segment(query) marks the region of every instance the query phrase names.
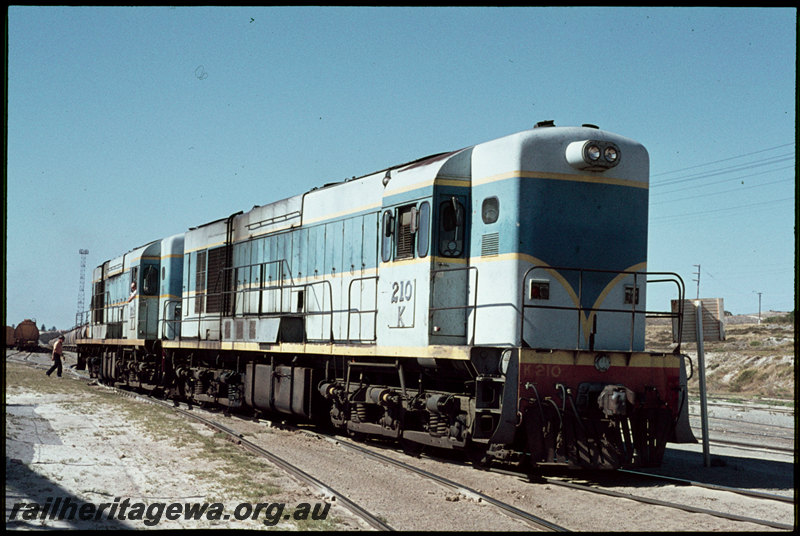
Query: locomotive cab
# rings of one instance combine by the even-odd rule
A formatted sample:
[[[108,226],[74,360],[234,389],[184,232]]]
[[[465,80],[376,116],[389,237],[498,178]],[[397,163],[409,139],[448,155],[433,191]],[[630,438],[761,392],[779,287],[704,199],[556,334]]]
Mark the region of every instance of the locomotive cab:
[[[468,344],[467,314],[470,284],[469,261],[471,149],[437,155],[388,171],[384,177],[380,227],[380,261],[378,269],[378,302],[377,337],[380,344],[417,348],[418,362],[430,360],[429,347],[462,346]]]
[[[127,314],[123,313],[123,338],[137,340],[156,340],[158,330],[158,308],[160,289],[160,240],[135,250],[125,255],[124,264],[124,273],[121,277],[123,284],[127,278],[130,282],[125,288],[130,287],[130,292],[124,301],[119,302],[123,309],[127,309]]]
[[[500,417],[489,444],[489,454],[499,460],[523,454],[534,466],[553,463],[591,467],[611,467],[659,464],[667,439],[672,439],[676,417],[686,410],[686,385],[680,381],[683,362],[681,355],[644,353],[646,286],[653,278],[646,272],[649,156],[640,143],[591,127],[557,128],[547,126],[477,146],[473,155],[485,168],[474,165],[473,196],[474,229],[472,258],[480,277],[476,307],[472,309],[476,345],[512,347],[502,353],[505,380]],[[667,280],[677,284],[682,295],[682,282],[676,276]]]

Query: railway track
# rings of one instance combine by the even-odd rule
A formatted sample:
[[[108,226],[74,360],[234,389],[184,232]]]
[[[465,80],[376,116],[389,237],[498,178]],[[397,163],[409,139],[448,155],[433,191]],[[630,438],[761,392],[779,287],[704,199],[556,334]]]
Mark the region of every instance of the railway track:
[[[493,504],[513,517],[521,519],[545,530],[558,531],[568,530],[487,495],[467,486],[425,470],[373,451],[360,444],[345,439],[303,430],[304,432],[315,435],[345,448],[426,477],[468,496]],[[699,507],[688,504],[617,491],[595,485],[581,484],[574,479],[564,478],[545,478],[541,480],[552,485],[618,498],[694,513],[703,514],[729,520],[782,530],[793,530],[792,525],[777,521],[741,515],[725,511]],[[667,483],[706,489],[746,496],[755,499],[780,503],[794,504],[794,498],[786,496],[727,486],[709,484],[666,476],[627,470],[619,470],[617,474],[629,475],[640,480],[645,478],[654,483]],[[527,478],[523,473],[491,468],[492,472]],[[447,463],[454,462],[432,456],[431,458]],[[607,482],[606,486],[625,484]],[[398,449],[391,447],[386,447],[393,451]]]
[[[759,444],[750,442],[746,442],[722,439],[718,438],[712,438],[708,441],[711,445],[728,446],[748,451],[754,451],[762,453],[777,453],[786,455],[795,453],[795,447],[784,447],[780,446]]]
[[[310,486],[320,490],[337,500],[355,515],[363,520],[371,527],[377,530],[395,530],[378,516],[370,512],[331,487],[278,455],[244,438],[242,433],[235,429],[220,423],[215,419],[203,416],[197,410],[191,411],[148,397],[117,388],[110,388],[126,396],[131,396],[175,410],[187,417],[203,424],[234,439],[245,449],[268,460],[288,473]],[[308,431],[298,428],[292,429],[311,434],[315,437],[326,440],[371,459],[394,466],[451,489],[469,498],[492,505],[511,517],[525,522],[532,528],[545,531],[566,532],[567,529],[538,516],[531,514],[481,492],[430,472],[377,453],[349,440]]]
[[[776,501],[785,503],[794,504],[795,498],[783,495],[762,492],[753,490],[705,483],[691,480],[678,478],[664,475],[660,475],[638,471],[622,469],[618,472],[649,478],[654,480],[684,485],[688,485],[708,489],[725,491],[751,497]]]
[[[565,528],[494,498],[476,489],[437,475],[429,470],[421,469],[372,451],[357,443],[337,437],[325,436],[315,431],[307,432],[348,450],[371,458],[433,481],[471,499],[500,508],[507,516],[518,519],[539,530],[563,531]],[[197,411],[188,411],[178,408],[181,413],[233,438],[244,448],[265,458],[314,488],[332,497],[375,530],[393,530],[389,524],[352,501],[348,505],[348,498],[310,475],[302,476],[303,471],[253,442],[246,440],[236,427],[222,424],[212,417],[206,418]],[[550,485],[579,490],[621,499],[633,500],[638,502],[707,515],[779,530],[791,530],[793,526],[780,522],[739,515],[735,513],[700,507],[675,501],[666,501],[652,497],[613,490],[612,487],[626,485],[618,482],[606,482],[600,485],[579,482],[575,479],[547,478],[545,482]],[[794,504],[793,498],[675,479],[670,479],[671,483],[683,486],[705,487],[716,491],[750,495],[754,500]],[[114,389],[118,392],[168,406],[172,408],[170,404],[123,389]],[[663,476],[632,472],[628,472],[633,477],[640,479],[668,478]],[[14,360],[33,365],[21,351]],[[76,370],[65,368],[65,376],[68,372],[80,377],[89,378]],[[518,478],[520,473],[511,473]]]
[[[718,408],[725,408],[736,411],[743,412],[747,412],[756,409],[765,409],[771,413],[780,414],[794,415],[794,408],[776,404],[780,403],[777,400],[775,405],[772,405],[763,403],[755,404],[725,402],[721,400],[709,399],[708,398],[707,403],[709,409]],[[689,398],[692,406],[699,404],[699,400]],[[787,401],[783,401],[784,405]]]
[[[785,426],[777,424],[754,423],[728,417],[721,417],[711,415],[713,416],[709,416],[709,421],[720,423],[741,424],[745,424],[757,427],[762,427],[769,430],[775,430],[784,433],[789,433],[793,432],[794,428],[789,426]],[[690,418],[699,420],[701,416],[690,413]],[[747,432],[748,435],[757,435],[757,432]]]
[[[530,478],[536,482],[617,498],[632,500],[641,503],[664,507],[693,513],[702,514],[729,520],[782,530],[792,530],[794,526],[783,522],[741,515],[727,511],[698,507],[690,504],[616,491],[609,488],[618,487],[630,487],[634,484],[627,480],[636,479],[635,486],[641,486],[642,481],[649,485],[670,484],[685,487],[692,487],[739,495],[762,501],[795,505],[794,497],[757,491],[749,489],[711,484],[663,475],[631,470],[619,470],[612,472],[587,472],[586,474],[595,476],[599,483],[593,484],[581,483],[581,477],[532,477],[527,474],[511,470],[492,468],[491,472],[519,478]],[[453,463],[448,460],[441,460],[447,462]]]
[[[794,413],[794,409],[770,407],[766,408],[724,404],[716,404],[714,410],[731,411],[732,416],[718,415],[711,412],[708,417],[709,444],[730,447],[746,451],[769,452],[786,455],[793,455],[795,451],[795,438],[794,427],[789,425]],[[701,440],[701,419],[699,415],[690,413],[690,423],[697,439]],[[757,409],[760,417],[753,415]]]
[[[346,496],[278,456],[259,446],[243,438],[241,434],[195,412],[180,408],[166,402],[123,389],[114,387],[102,386],[106,389],[119,395],[137,399],[151,404],[155,404],[180,413],[185,417],[201,423],[232,438],[243,448],[256,455],[266,459],[301,482],[320,492],[326,496],[332,498],[358,518],[362,519],[368,526],[376,530],[389,531],[394,529],[381,519],[360,506]],[[22,352],[16,352],[12,354],[7,354],[6,359],[39,369],[46,369],[46,366],[29,360],[30,353]],[[65,368],[64,373],[83,380],[90,379],[88,373]]]
[[[256,455],[264,458],[302,482],[334,499],[374,529],[384,531],[395,530],[378,516],[365,509],[343,494],[283,458],[244,438],[242,434],[213,420],[200,415],[196,412],[189,411],[163,402],[138,395],[133,395],[138,397],[174,410],[189,418],[201,423],[236,440],[241,447]]]
[[[793,530],[793,525],[773,520],[741,515],[736,513],[720,509],[704,508],[683,502],[671,501],[624,492],[614,491],[609,487],[629,485],[624,482],[615,482],[621,476],[629,476],[641,481],[646,479],[649,485],[666,483],[683,487],[689,487],[739,495],[762,501],[795,505],[794,497],[741,488],[706,483],[667,476],[629,470],[620,470],[612,473],[605,473],[604,484],[600,486],[579,483],[575,478],[543,478],[542,482],[553,485],[659,506],[688,512],[708,515],[728,520],[781,530]],[[361,445],[336,438],[328,438],[346,447],[361,452],[367,450]],[[518,477],[527,476],[517,472],[493,468],[491,471]],[[404,468],[408,465],[393,459],[377,454],[382,459]],[[445,483],[456,488],[463,486],[450,480]],[[448,463],[453,463],[452,460],[443,460]],[[410,470],[418,471],[413,466]]]
[[[613,490],[606,486],[602,487],[592,484],[585,484],[577,482],[572,479],[560,478],[544,478],[550,484],[617,498],[699,514],[703,514],[738,522],[753,524],[762,527],[767,527],[782,530],[794,530],[793,525],[771,520],[745,516],[722,510],[698,507],[690,504],[623,492]],[[681,481],[683,485],[707,488],[742,495],[746,495],[757,499],[779,503],[794,503],[794,498],[767,494],[755,493],[749,490],[719,486],[711,487],[690,481]],[[644,473],[629,472],[629,474],[647,478],[653,481],[660,480],[673,482],[677,479]],[[619,482],[614,485],[623,485]]]
[[[436,474],[371,450],[351,441],[322,435],[323,439],[334,442],[343,447],[360,454],[387,463],[404,470],[409,471],[452,489],[466,496],[492,505],[498,508],[508,515],[521,520],[536,528],[549,531],[562,532],[569,530],[540,517],[524,511],[508,503],[501,501],[482,492]]]
[[[618,498],[694,513],[781,530],[793,530],[793,525],[772,520],[740,515],[728,511],[699,507],[689,504],[611,490],[609,487],[627,485],[623,483],[608,481],[624,474],[639,480],[646,479],[651,483],[667,483],[675,485],[699,488],[740,495],[759,500],[790,504],[794,504],[794,497],[756,491],[748,489],[710,484],[667,476],[628,470],[620,470],[612,474],[608,472],[605,486],[582,484],[571,478],[543,478],[542,482],[553,485]],[[520,518],[549,530],[559,531],[567,530],[500,501],[496,503],[487,495],[461,484],[390,457],[374,452],[357,443],[337,437],[322,435],[323,439],[333,442],[343,447],[433,479],[442,484],[452,488],[467,496],[471,496],[496,505],[511,515]],[[528,477],[521,473],[499,469],[490,469],[494,472],[519,477]],[[430,457],[446,463],[453,463],[452,460]],[[389,450],[398,450],[388,446]],[[317,432],[306,432],[317,435]]]
[[[245,438],[241,432],[228,425],[218,422],[213,412],[208,415],[203,411],[185,409],[181,406],[177,407],[170,403],[122,388],[103,386],[119,395],[158,405],[181,414],[185,418],[193,420],[227,436],[248,451],[267,460],[305,484],[331,498],[362,520],[372,529],[385,531],[394,529],[382,518],[309,473],[280,456],[258,444]],[[353,442],[337,438],[324,437],[314,432],[316,437],[327,439],[363,456],[384,463],[390,463],[399,468],[453,490],[478,502],[482,502],[497,508],[510,517],[524,522],[534,529],[552,531],[567,531],[567,529],[540,517],[521,510],[479,491],[464,486],[435,474],[389,458],[364,448]],[[16,361],[44,369],[44,365],[33,363],[20,356],[8,357]],[[72,374],[83,379],[88,379],[88,375],[72,369]]]
[[[28,351],[15,350],[10,353],[7,349],[6,355],[6,359],[15,360],[19,362],[26,362],[34,352]]]
[[[283,428],[310,434],[315,437],[347,449],[360,455],[382,463],[391,465],[451,489],[469,498],[492,505],[510,517],[524,522],[532,528],[545,531],[566,532],[566,528],[513,506],[479,491],[428,471],[375,452],[349,440],[293,427],[284,426]],[[291,474],[295,474],[309,485],[331,490],[331,494],[337,493],[317,479],[301,470],[282,458],[243,438],[243,434],[232,428],[221,424],[212,418],[208,418],[176,407],[181,413],[231,437],[235,437],[244,448],[271,461]],[[393,530],[388,524],[359,506],[353,504],[351,511],[363,519],[371,526],[379,530]]]

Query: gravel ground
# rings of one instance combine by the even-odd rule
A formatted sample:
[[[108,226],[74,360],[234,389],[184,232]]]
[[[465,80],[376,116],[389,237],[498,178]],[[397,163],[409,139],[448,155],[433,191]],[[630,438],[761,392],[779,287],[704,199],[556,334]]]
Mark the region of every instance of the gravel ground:
[[[222,502],[228,514],[240,503],[285,503],[287,513],[302,503],[317,505],[334,503],[325,521],[281,519],[280,529],[365,530],[366,526],[317,490],[310,490],[259,459],[242,455],[240,447],[219,439],[204,426],[181,423],[175,416],[155,406],[107,393],[103,388],[68,378],[46,378],[43,372],[7,364],[6,407],[6,528],[147,528],[142,520],[102,519],[70,523],[46,519],[8,519],[15,502],[44,502],[51,496],[98,504],[111,503],[117,498],[149,504]],[[244,420],[215,416],[227,426],[238,429],[245,437],[306,470],[400,530],[444,530],[499,531],[530,530],[529,526],[496,510],[493,506],[380,462],[368,460],[327,439]],[[421,457],[413,461],[419,466],[575,531],[764,531],[764,527],[543,484]],[[725,464],[704,468],[694,445],[688,449],[668,449],[663,471],[698,480],[763,489],[787,495],[794,494],[792,461],[756,460],[729,453],[715,454]],[[692,504],[699,507],[726,509],[742,515],[794,524],[794,505],[777,504],[724,493],[670,485],[622,487],[606,481],[602,484],[617,491]],[[265,515],[255,520],[160,520],[156,528],[264,528]],[[385,455],[412,461],[406,454],[371,445]]]
[[[231,442],[220,438],[203,425],[182,422],[168,409],[112,394],[100,386],[90,387],[66,373],[62,378],[47,378],[42,371],[18,365],[6,364],[6,527],[19,529],[72,528],[106,529],[155,527],[161,529],[229,528],[262,529],[268,526],[284,529],[363,529],[365,525],[336,504],[332,505],[325,520],[314,521],[297,509],[303,504],[322,509],[331,498],[296,482],[267,462],[248,454]],[[14,519],[10,519],[16,503],[36,503],[44,509],[48,503],[64,507],[68,498],[71,503],[111,504],[95,519],[60,520],[40,515],[30,506],[19,507]],[[225,508],[216,515],[211,507],[201,519],[167,519],[165,506],[172,503],[197,505],[218,503]],[[256,519],[236,520],[247,512],[247,508],[260,502],[277,507],[264,506]],[[122,504],[128,498],[130,505],[124,519],[120,519]],[[142,504],[145,512],[137,514],[134,504]],[[116,514],[108,516],[116,500]]]
[[[272,450],[312,472],[320,479],[333,484],[335,488],[352,495],[360,503],[385,514],[390,525],[401,530],[531,530],[519,522],[509,527],[505,514],[460,493],[428,483],[391,466],[381,466],[337,447],[334,441],[278,430],[263,431],[262,424],[245,423],[235,425],[249,439],[266,444]],[[543,484],[531,483],[527,479],[477,470],[469,466],[426,458],[414,458],[388,447],[367,443],[369,447],[383,454],[415,465],[575,531],[646,531],[651,530],[698,531],[742,531],[765,530],[760,526],[730,521],[705,515],[694,514]],[[610,483],[604,478],[604,487],[620,492],[679,502],[701,508],[718,509],[750,517],[774,520],[787,524],[793,523],[793,506],[786,504],[779,505],[720,492],[671,485],[628,488]],[[749,462],[720,454],[726,461],[726,467],[703,468],[701,455],[679,451],[670,453],[665,473],[679,474],[684,478],[718,481],[726,479],[722,473],[738,474],[737,484],[792,496],[791,468],[782,478],[772,474],[768,464],[751,466]],[[427,512],[423,517],[413,513],[421,511]]]

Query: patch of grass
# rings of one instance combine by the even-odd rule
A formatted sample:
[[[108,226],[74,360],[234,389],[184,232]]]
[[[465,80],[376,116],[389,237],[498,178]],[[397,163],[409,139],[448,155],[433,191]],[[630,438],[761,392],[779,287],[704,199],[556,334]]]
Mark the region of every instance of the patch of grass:
[[[786,323],[793,324],[795,316],[795,311],[787,313],[786,315],[780,315],[767,317],[763,319],[763,322],[770,323]]]
[[[752,368],[748,368],[739,372],[739,373],[730,383],[730,389],[736,392],[743,390],[744,386],[752,381],[756,378],[758,371]]]
[[[325,531],[336,530],[336,525],[342,521],[337,518],[326,517],[325,519],[313,519],[309,515],[307,519],[294,520],[296,528],[301,531]],[[312,506],[312,508],[316,506],[316,504]]]

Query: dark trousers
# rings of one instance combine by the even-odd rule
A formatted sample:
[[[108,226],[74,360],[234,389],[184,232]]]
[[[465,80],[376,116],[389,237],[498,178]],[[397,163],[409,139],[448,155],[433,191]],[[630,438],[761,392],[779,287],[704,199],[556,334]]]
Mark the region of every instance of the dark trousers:
[[[54,363],[51,367],[46,373],[49,377],[51,373],[57,369],[57,376],[60,377],[62,376],[62,364],[61,355],[55,355],[53,359]]]

